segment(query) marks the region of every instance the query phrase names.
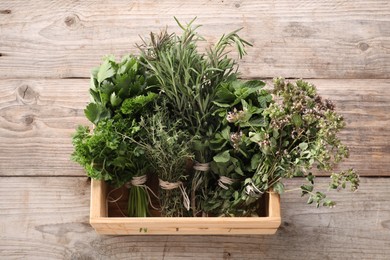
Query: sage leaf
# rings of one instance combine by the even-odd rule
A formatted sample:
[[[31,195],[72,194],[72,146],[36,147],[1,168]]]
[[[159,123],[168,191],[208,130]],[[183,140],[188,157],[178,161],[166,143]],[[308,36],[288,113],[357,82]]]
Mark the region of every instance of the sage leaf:
[[[218,154],[213,157],[213,160],[218,163],[225,163],[229,161],[230,159],[230,155],[229,150],[227,150],[223,152]]]

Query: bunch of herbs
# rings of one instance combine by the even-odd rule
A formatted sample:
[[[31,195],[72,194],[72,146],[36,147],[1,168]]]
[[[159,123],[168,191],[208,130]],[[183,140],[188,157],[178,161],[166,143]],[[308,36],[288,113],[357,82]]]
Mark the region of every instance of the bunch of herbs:
[[[187,169],[187,163],[193,159],[193,155],[190,148],[191,138],[186,131],[181,130],[181,121],[173,120],[170,116],[165,101],[160,105],[156,105],[154,113],[142,117],[140,123],[140,127],[145,134],[138,141],[133,138],[128,138],[130,141],[135,143],[144,150],[144,156],[149,161],[152,172],[157,176],[160,185],[159,196],[161,216],[168,217],[180,217],[189,215],[189,202],[187,193],[185,189],[185,183],[189,176]],[[166,187],[164,185],[172,186],[174,188]]]
[[[198,26],[193,25],[194,20],[185,25],[176,20],[182,31],[181,35],[169,34],[165,29],[158,34],[151,33],[150,38],[138,46],[141,52],[139,57],[128,55],[118,62],[111,56],[106,57],[101,66],[93,70],[91,80],[91,102],[85,110],[85,115],[94,125],[94,129],[80,125],[73,138],[74,150],[72,158],[83,166],[90,177],[106,181],[118,188],[133,179],[151,173],[164,183],[176,184],[174,189],[160,189],[158,194],[162,216],[198,216],[200,212],[218,216],[253,216],[258,214],[260,196],[271,190],[280,193],[284,192],[283,178],[303,177],[308,181],[299,188],[310,204],[333,206],[334,202],[326,197],[325,193],[315,190],[313,168],[331,172],[336,164],[348,156],[348,149],[337,136],[345,125],[343,118],[335,110],[333,103],[321,97],[313,85],[300,79],[293,83],[275,79],[273,88],[266,88],[264,82],[257,80],[243,81],[239,79],[237,62],[228,55],[233,44],[241,58],[246,53],[244,48],[250,44],[238,36],[238,30],[222,36],[216,44],[201,52],[197,44],[205,39],[197,32]],[[150,196],[145,185],[133,185],[130,190],[128,214],[132,216],[147,216]],[[357,190],[360,179],[354,170],[349,169],[338,173],[331,173],[330,189],[344,189],[349,182],[352,190]],[[202,167],[189,171],[187,166],[189,161]],[[191,212],[187,196],[187,191],[191,194]]]
[[[217,107],[213,102],[219,85],[233,80],[237,77],[236,68],[236,61],[227,55],[229,45],[235,44],[241,58],[245,53],[244,47],[250,44],[237,35],[238,30],[222,36],[215,46],[209,48],[205,53],[199,52],[197,43],[205,39],[196,32],[198,26],[192,26],[193,20],[185,26],[176,20],[182,31],[182,35],[170,34],[163,30],[160,34],[151,33],[149,41],[144,40],[144,44],[140,46],[145,64],[155,75],[160,85],[161,91],[167,98],[168,105],[175,116],[181,120],[184,128],[192,137],[192,148],[195,154],[195,161],[201,163],[209,163],[214,155],[209,146],[210,139],[220,127],[220,123],[213,113]],[[193,213],[195,216],[198,211],[202,211],[202,204],[207,198],[209,181],[213,177],[201,171],[196,171],[192,177],[192,193],[191,197]]]
[[[227,175],[236,181],[229,188],[223,187],[214,189],[207,204],[207,209],[217,215],[236,216],[251,216],[257,214],[258,198],[270,189],[280,193],[284,192],[283,178],[305,177],[308,183],[301,186],[302,195],[309,195],[308,203],[316,202],[316,205],[333,206],[334,202],[326,198],[325,193],[318,191],[314,191],[314,176],[311,170],[314,165],[320,170],[331,171],[335,165],[348,155],[348,149],[340,140],[337,135],[345,124],[342,117],[335,112],[335,107],[331,101],[322,99],[318,94],[314,85],[298,79],[295,83],[286,82],[282,79],[275,79],[273,89],[263,89],[264,83],[259,81],[244,82],[240,81],[221,86],[217,96],[218,114],[225,125],[220,134],[216,134],[213,142],[213,149],[220,152],[213,159],[212,170],[219,175]],[[351,182],[351,189],[355,190],[358,186],[359,179],[354,170],[350,169],[339,173],[333,173],[329,188],[334,189],[345,188],[347,182]]]
[[[147,172],[148,164],[143,155],[143,150],[134,143],[125,141],[124,135],[136,138],[141,134],[139,124],[141,112],[148,111],[153,102],[158,96],[155,92],[156,86],[155,77],[149,73],[141,64],[138,58],[127,54],[120,62],[116,62],[113,56],[106,57],[100,67],[92,71],[90,92],[91,96],[91,101],[85,109],[85,115],[94,125],[93,130],[86,126],[80,126],[73,137],[73,144],[75,148],[71,158],[84,167],[88,175],[92,178],[106,181],[115,187],[119,187],[130,181],[134,177],[143,175]],[[147,216],[148,199],[145,190],[141,187],[131,187],[128,212],[130,216]],[[132,201],[138,203],[130,203]]]

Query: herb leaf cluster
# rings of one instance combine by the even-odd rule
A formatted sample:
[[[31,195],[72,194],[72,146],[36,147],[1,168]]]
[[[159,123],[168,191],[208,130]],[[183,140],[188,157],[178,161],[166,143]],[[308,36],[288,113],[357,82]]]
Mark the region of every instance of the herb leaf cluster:
[[[204,51],[199,50],[198,43],[204,40],[193,24],[194,20],[185,25],[177,22],[182,31],[182,35],[170,34],[165,30],[158,33],[151,33],[149,39],[143,39],[138,56],[128,55],[118,62],[111,56],[106,56],[100,67],[92,71],[90,91],[91,101],[85,109],[85,115],[94,125],[93,130],[86,126],[80,126],[73,137],[74,151],[72,158],[83,166],[90,177],[106,181],[116,187],[129,183],[133,177],[147,175],[176,185],[177,189],[161,189],[153,191],[159,194],[159,208],[162,216],[197,216],[201,215],[222,216],[256,216],[259,211],[259,198],[266,192],[284,193],[283,179],[299,177],[306,181],[300,188],[303,196],[308,196],[308,204],[314,203],[318,206],[334,206],[334,202],[328,199],[325,193],[315,190],[313,168],[331,172],[336,164],[348,156],[348,149],[337,136],[345,125],[344,119],[335,110],[334,103],[319,96],[314,85],[302,80],[288,82],[280,78],[275,79],[272,88],[259,80],[240,81],[237,63],[229,54],[233,45],[241,57],[246,54],[245,47],[251,44],[239,37],[237,30],[222,36],[218,42]],[[134,216],[146,216],[150,195],[149,188],[136,186],[131,192],[128,211]],[[338,173],[332,173],[329,189],[344,189],[349,182],[352,190],[357,190],[360,179],[355,171],[349,169]],[[186,207],[187,195],[191,202],[191,210]],[[189,171],[188,164],[196,165]]]

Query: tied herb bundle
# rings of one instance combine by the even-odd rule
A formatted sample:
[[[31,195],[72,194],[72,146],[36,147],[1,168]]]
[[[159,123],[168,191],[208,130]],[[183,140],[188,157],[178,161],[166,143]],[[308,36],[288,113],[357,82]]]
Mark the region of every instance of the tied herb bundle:
[[[127,183],[131,183],[134,178],[145,175],[149,165],[143,154],[143,150],[133,143],[125,140],[124,136],[130,136],[136,138],[141,134],[139,123],[141,114],[149,110],[151,105],[158,96],[155,92],[155,77],[147,72],[136,57],[127,55],[118,64],[112,56],[106,57],[101,66],[92,71],[90,93],[92,102],[85,108],[85,116],[95,125],[92,130],[86,126],[80,126],[73,137],[73,144],[75,148],[71,158],[82,165],[91,178],[107,181],[117,189]],[[149,197],[142,185],[131,185],[128,212],[129,216],[147,216]]]
[[[336,111],[331,101],[322,99],[313,85],[301,80],[292,83],[279,79],[275,79],[273,88],[266,87],[264,82],[257,80],[244,81],[239,79],[237,62],[228,55],[234,45],[240,58],[245,54],[245,46],[251,45],[237,35],[238,30],[222,36],[216,44],[201,52],[197,44],[205,39],[197,33],[197,26],[193,26],[193,21],[186,25],[177,22],[182,31],[182,35],[170,34],[165,30],[158,34],[154,33],[139,46],[139,56],[126,56],[118,63],[110,56],[106,57],[102,65],[92,72],[90,93],[92,101],[85,110],[86,117],[94,124],[93,130],[81,125],[73,136],[74,151],[72,158],[83,166],[90,177],[106,181],[115,187],[130,186],[128,216],[148,217],[150,207],[158,208],[160,216],[257,216],[262,205],[260,198],[268,191],[284,193],[283,178],[302,177],[308,181],[299,187],[303,196],[308,196],[308,203],[332,207],[335,203],[322,192],[315,189],[313,167],[330,173],[336,164],[348,156],[348,149],[337,136],[345,124],[343,119]],[[360,178],[352,168],[338,173],[331,173],[330,189],[345,188],[349,182],[352,190],[357,190]],[[146,175],[159,182],[159,188],[147,187]],[[158,198],[158,205],[151,205],[151,196]]]
[[[318,95],[315,87],[311,84],[301,80],[294,83],[287,83],[282,79],[275,79],[273,89],[263,89],[264,83],[260,81],[250,81],[246,82],[238,81],[222,85],[217,95],[218,114],[225,126],[221,132],[216,134],[212,141],[214,150],[219,152],[213,159],[212,170],[220,175],[227,176],[232,181],[229,186],[221,185],[212,191],[206,207],[211,212],[215,215],[234,216],[252,216],[257,215],[259,198],[271,188],[278,193],[284,193],[283,178],[305,177],[308,183],[301,186],[302,195],[309,195],[308,204],[316,202],[316,205],[333,206],[335,201],[327,199],[325,194],[319,191],[314,192],[314,176],[311,171],[314,165],[320,170],[331,171],[335,165],[348,155],[348,149],[341,142],[337,135],[345,125],[342,117],[335,112],[333,103],[328,100],[324,100]],[[346,183],[350,181],[352,192],[358,188],[359,179],[354,170],[350,169],[339,173],[332,173],[329,188],[336,189],[345,188]]]
[[[189,146],[191,139],[187,132],[180,130],[180,121],[172,120],[169,115],[164,102],[161,106],[156,106],[156,111],[153,115],[149,115],[142,119],[140,125],[143,130],[147,133],[138,143],[145,151],[145,156],[149,160],[154,173],[157,175],[160,189],[159,192],[159,197],[161,216],[170,217],[179,217],[188,216],[190,203],[185,186],[188,178],[187,164],[189,160],[192,160],[193,156]]]
[[[210,147],[210,140],[220,127],[220,123],[214,112],[217,108],[214,103],[215,95],[219,85],[233,80],[237,77],[236,68],[236,61],[227,55],[229,46],[234,43],[241,58],[245,53],[244,47],[251,44],[237,36],[238,30],[222,36],[215,46],[211,47],[204,53],[199,52],[197,44],[205,39],[196,32],[197,27],[192,26],[193,20],[187,25],[183,25],[176,20],[178,24],[183,31],[182,35],[170,34],[163,30],[160,34],[151,33],[149,41],[144,40],[144,44],[139,47],[146,66],[156,77],[160,85],[161,91],[167,99],[168,105],[173,112],[175,117],[180,119],[183,124],[183,129],[193,136],[192,143],[196,163],[207,164],[212,160],[214,154]],[[214,178],[210,173],[196,169],[192,178],[191,205],[194,216],[203,211],[203,202],[207,200],[209,183]]]

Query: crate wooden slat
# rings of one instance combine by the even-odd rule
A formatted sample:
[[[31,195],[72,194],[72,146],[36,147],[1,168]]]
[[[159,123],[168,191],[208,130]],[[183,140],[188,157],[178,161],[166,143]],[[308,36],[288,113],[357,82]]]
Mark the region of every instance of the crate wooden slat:
[[[91,196],[90,223],[99,234],[128,235],[132,234],[153,235],[160,235],[164,234],[169,235],[203,235],[240,234],[274,234],[281,223],[280,210],[280,202],[279,195],[275,193],[270,193],[268,197],[268,206],[267,211],[268,213],[266,217],[256,217],[224,218],[218,217],[196,218],[189,218],[185,217],[179,218],[152,217],[140,218],[118,217],[107,217],[107,208],[106,201],[107,187],[103,181],[92,180],[91,185]]]

